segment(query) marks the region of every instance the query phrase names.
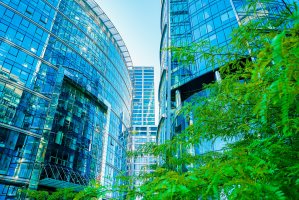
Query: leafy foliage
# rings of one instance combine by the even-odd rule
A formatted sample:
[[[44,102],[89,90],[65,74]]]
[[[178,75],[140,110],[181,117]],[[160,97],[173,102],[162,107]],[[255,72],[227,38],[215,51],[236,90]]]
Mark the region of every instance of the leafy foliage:
[[[79,200],[98,199],[105,196],[105,194],[109,191],[106,188],[106,187],[100,185],[100,183],[94,180],[95,181],[91,181],[90,185],[83,190],[78,193],[75,197],[74,200]]]
[[[105,187],[100,185],[98,181],[94,180],[92,180],[89,185],[79,192],[75,192],[72,188],[64,188],[58,189],[54,192],[50,193],[48,191],[44,191],[26,190],[20,191],[24,194],[29,198],[36,200],[89,200],[98,199],[105,196],[105,195],[108,191]]]
[[[137,196],[141,196],[145,199],[275,199],[296,199],[299,195],[299,164],[298,105],[299,29],[299,17],[297,9],[289,16],[291,10],[287,10],[286,15],[275,21],[254,21],[246,23],[234,31],[234,36],[229,49],[235,49],[229,52],[214,47],[208,48],[209,43],[203,42],[185,48],[172,46],[171,50],[178,60],[189,63],[194,61],[194,54],[199,55],[201,59],[209,60],[214,66],[220,66],[220,72],[223,78],[220,82],[211,83],[204,88],[209,92],[208,98],[200,97],[185,106],[180,113],[186,116],[193,114],[193,123],[188,128],[163,145],[147,144],[138,152],[133,152],[131,156],[138,156],[146,154],[160,156],[162,165],[154,167],[155,171],[149,174],[142,174],[138,177],[143,183],[140,187],[128,188],[127,199],[133,199]],[[197,156],[189,150],[198,145],[202,145],[206,141],[215,141],[221,139],[226,143],[226,147],[218,151],[207,152]]]

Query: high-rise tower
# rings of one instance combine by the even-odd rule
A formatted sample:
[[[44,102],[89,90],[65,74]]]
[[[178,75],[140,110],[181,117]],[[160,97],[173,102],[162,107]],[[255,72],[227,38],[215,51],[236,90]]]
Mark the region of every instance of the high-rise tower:
[[[133,85],[132,115],[132,133],[130,139],[130,146],[131,150],[137,150],[142,145],[148,142],[156,142],[157,127],[155,124],[155,106],[154,71],[154,67],[139,66],[135,66],[130,69],[130,73]],[[130,165],[130,175],[136,175],[140,173],[140,171],[149,171],[149,165],[155,163],[155,158],[151,156],[141,156],[143,157],[132,158]]]

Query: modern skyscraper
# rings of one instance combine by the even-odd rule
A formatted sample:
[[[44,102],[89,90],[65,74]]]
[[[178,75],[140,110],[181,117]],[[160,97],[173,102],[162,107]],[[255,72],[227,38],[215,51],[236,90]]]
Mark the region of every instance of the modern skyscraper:
[[[132,113],[132,133],[130,139],[130,146],[131,150],[137,150],[142,145],[148,142],[156,142],[157,127],[155,124],[155,115],[154,76],[154,67],[135,66],[130,69],[130,73],[133,85],[133,90]],[[130,165],[130,175],[138,175],[142,171],[149,172],[149,165],[155,163],[155,158],[152,156],[141,156],[143,157],[132,158]]]
[[[228,45],[232,38],[231,34],[233,29],[252,20],[259,18],[268,19],[276,17],[286,8],[286,1],[280,0],[270,1],[258,4],[255,12],[245,11],[248,1],[242,0],[162,0],[161,30],[162,34],[160,54],[161,72],[159,91],[160,113],[158,129],[158,140],[161,144],[167,139],[183,130],[190,124],[190,120],[185,119],[185,117],[177,114],[182,105],[196,95],[208,96],[207,92],[203,90],[203,85],[213,82],[219,78],[219,74],[216,70],[221,66],[213,65],[206,59],[199,59],[200,55],[195,55],[195,59],[194,63],[180,62],[173,57],[173,52],[162,50],[168,47],[180,47],[203,41],[209,42],[210,47],[218,47],[229,48]],[[213,150],[221,148],[224,144],[220,141],[208,144],[203,148],[199,148],[201,152],[208,150]],[[172,134],[167,133],[170,129]]]
[[[0,199],[13,199],[19,187],[28,187],[32,189],[41,188],[79,187],[86,184],[92,179],[97,179],[104,185],[118,184],[115,176],[126,173],[126,153],[127,139],[131,116],[131,92],[132,88],[128,69],[132,64],[128,51],[121,37],[109,19],[97,4],[91,0],[1,0],[0,5]],[[114,198],[119,194],[113,193]]]

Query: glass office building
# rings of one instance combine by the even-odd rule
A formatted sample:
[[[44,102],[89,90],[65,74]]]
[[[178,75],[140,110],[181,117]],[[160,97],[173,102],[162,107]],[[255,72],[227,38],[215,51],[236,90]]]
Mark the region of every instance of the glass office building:
[[[177,134],[183,130],[191,123],[190,120],[186,120],[184,116],[179,116],[177,112],[184,103],[189,101],[194,95],[208,96],[208,92],[203,90],[203,84],[211,83],[219,78],[217,70],[220,66],[216,65],[212,66],[210,62],[206,59],[199,59],[201,55],[195,55],[195,63],[179,62],[173,56],[173,52],[169,53],[163,49],[167,47],[180,47],[185,46],[202,41],[207,41],[209,46],[206,48],[213,47],[220,47],[227,51],[229,50],[229,43],[232,38],[231,34],[233,29],[252,20],[262,17],[264,20],[277,17],[281,11],[285,9],[285,2],[291,2],[281,0],[269,1],[266,3],[259,3],[255,12],[245,12],[246,0],[163,0],[161,12],[161,32],[162,34],[160,48],[160,55],[161,73],[159,89],[159,94],[160,110],[158,130],[158,142],[163,143],[166,138],[167,117],[170,118],[171,135]],[[215,150],[224,146],[221,140],[213,145],[208,143],[207,147],[197,149],[198,153],[208,150]],[[169,68],[171,80],[168,81],[166,76]],[[170,90],[170,95],[166,95],[168,90]],[[167,83],[171,81],[169,85]]]
[[[130,73],[133,86],[132,114],[132,130],[129,142],[129,149],[135,151],[133,150],[137,150],[140,146],[148,142],[156,142],[157,127],[155,124],[155,98],[154,91],[155,93],[154,82],[154,67],[140,66],[135,66],[130,69]],[[154,164],[156,160],[153,156],[141,156],[143,157],[131,158],[129,165],[129,173],[132,175],[137,175],[141,172],[149,172],[149,165]]]
[[[161,20],[160,27],[162,35],[160,45],[160,79],[158,92],[159,108],[158,140],[159,143],[163,143],[167,138],[167,129],[171,128],[167,124],[167,118],[172,118],[175,99],[167,94],[168,88],[170,85],[168,79],[169,78],[168,73],[169,72],[171,73],[170,77],[171,81],[176,73],[178,73],[178,62],[174,60],[171,60],[171,54],[164,50],[171,46],[175,46],[179,47],[188,45],[191,41],[191,37],[190,28],[191,28],[190,21],[188,18],[189,14],[188,7],[188,0],[161,0],[162,5],[161,12]]]
[[[109,19],[99,6],[93,0],[0,0],[0,199],[14,199],[18,188],[23,187],[46,189],[50,188],[73,187],[79,189],[93,179],[97,179],[104,185],[122,184],[115,177],[126,172],[126,153],[127,139],[131,116],[131,95],[132,87],[128,67],[132,66],[130,56],[122,39]],[[117,197],[118,193],[114,193],[110,196]]]

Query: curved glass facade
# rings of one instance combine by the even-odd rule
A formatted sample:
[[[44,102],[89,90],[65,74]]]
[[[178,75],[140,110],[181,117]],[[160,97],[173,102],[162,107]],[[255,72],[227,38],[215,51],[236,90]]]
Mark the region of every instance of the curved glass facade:
[[[15,195],[17,187],[26,185],[31,188],[44,187],[61,187],[70,186],[79,187],[88,183],[89,179],[99,179],[103,185],[111,185],[118,184],[115,176],[126,173],[126,142],[131,115],[131,92],[132,88],[128,68],[131,64],[129,55],[125,46],[118,33],[103,11],[92,0],[1,0],[0,5],[0,131],[0,199]]]
[[[166,137],[165,135],[167,126],[165,119],[168,109],[172,109],[174,105],[172,102],[171,105],[167,105],[167,75],[167,69],[171,69],[171,88],[173,88],[177,75],[184,73],[188,73],[188,71],[184,69],[189,66],[179,65],[177,60],[173,59],[169,65],[169,56],[172,57],[172,52],[169,54],[165,49],[171,46],[176,47],[185,46],[191,42],[190,26],[190,22],[188,18],[189,14],[188,9],[188,0],[162,0],[161,19],[161,35],[162,33],[160,48],[160,57],[161,75],[159,89],[159,94],[160,112],[158,134],[158,141],[163,143]],[[173,97],[170,97],[173,102]],[[169,6],[167,5],[169,2]]]
[[[161,75],[160,80],[158,92],[159,108],[159,121],[157,133],[157,143],[160,144],[164,143],[165,139],[166,126],[165,125],[165,119],[167,110],[166,91],[166,70],[163,70]]]

